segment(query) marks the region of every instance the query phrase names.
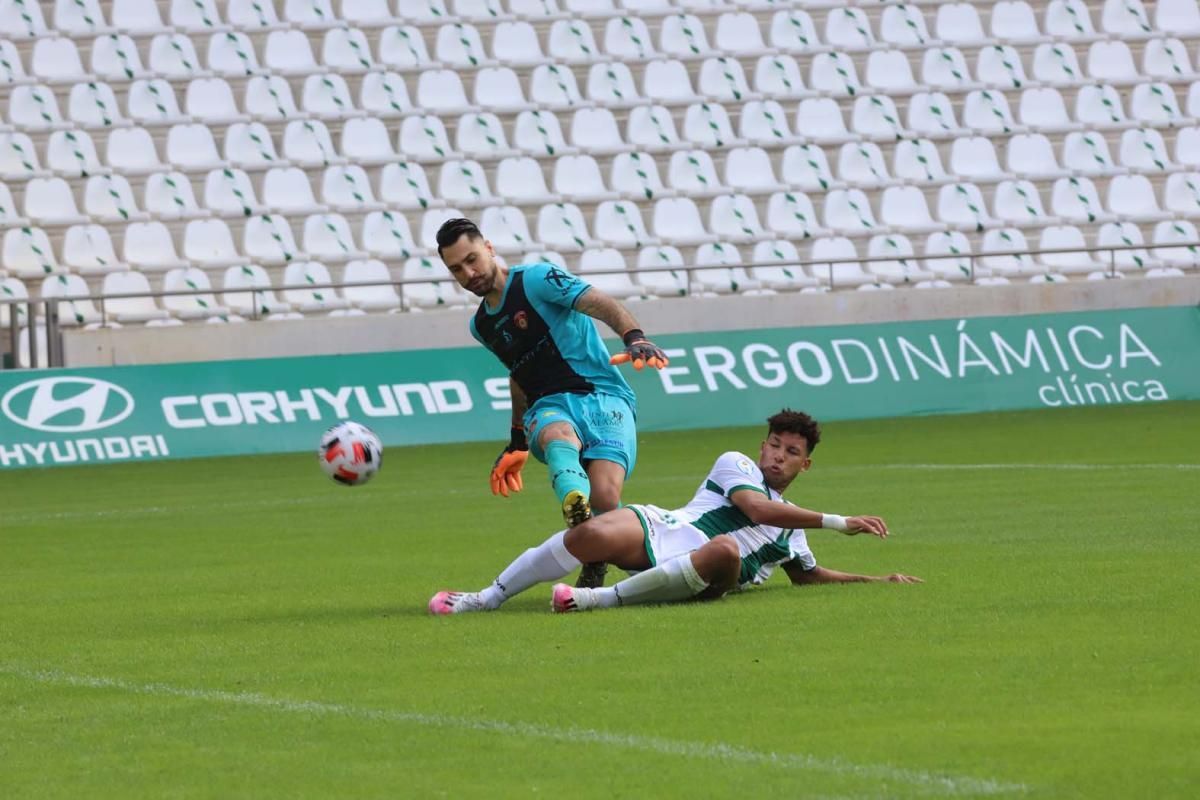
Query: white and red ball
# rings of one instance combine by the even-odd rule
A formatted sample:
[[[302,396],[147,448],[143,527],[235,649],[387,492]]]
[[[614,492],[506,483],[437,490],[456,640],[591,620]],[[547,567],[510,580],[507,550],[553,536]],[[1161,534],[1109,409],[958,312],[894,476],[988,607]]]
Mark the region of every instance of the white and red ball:
[[[318,449],[319,462],[324,472],[333,480],[343,485],[356,486],[364,484],[370,480],[381,467],[383,449],[379,437],[367,427],[356,422],[346,421],[333,426],[322,435]]]

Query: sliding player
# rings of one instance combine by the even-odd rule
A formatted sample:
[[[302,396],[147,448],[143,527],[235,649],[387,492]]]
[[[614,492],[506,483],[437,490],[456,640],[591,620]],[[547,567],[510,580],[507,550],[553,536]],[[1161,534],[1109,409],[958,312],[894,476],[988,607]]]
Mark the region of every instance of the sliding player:
[[[652,505],[631,505],[556,534],[518,557],[487,587],[478,592],[438,592],[429,603],[431,613],[444,614],[492,610],[529,587],[566,576],[582,562],[605,560],[635,574],[609,588],[573,588],[561,583],[554,586],[551,600],[554,611],[569,612],[626,605],[716,598],[732,590],[760,584],[780,565],[794,584],[879,581],[919,584],[919,578],[897,573],[885,576],[866,576],[819,567],[807,543],[805,528],[829,528],[850,535],[867,532],[884,540],[889,532],[881,517],[824,514],[791,505],[781,494],[811,464],[810,455],[821,437],[818,423],[806,414],[785,409],[768,419],[768,437],[762,442],[757,462],[736,451],[722,454],[685,508],[670,512]]]

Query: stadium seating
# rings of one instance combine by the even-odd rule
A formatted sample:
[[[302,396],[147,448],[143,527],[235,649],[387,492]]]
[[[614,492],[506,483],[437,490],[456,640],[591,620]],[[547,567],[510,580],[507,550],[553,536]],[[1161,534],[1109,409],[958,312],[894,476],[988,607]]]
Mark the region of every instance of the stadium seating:
[[[122,323],[247,316],[462,307],[466,298],[438,269],[433,232],[450,214],[472,214],[510,263],[542,251],[583,272],[615,266],[625,273],[596,273],[596,281],[621,297],[673,297],[691,291],[720,294],[1044,279],[1075,280],[1109,269],[1132,276],[1197,270],[1194,219],[1200,215],[1200,80],[1193,46],[1200,22],[1196,0],[874,4],[779,4],[746,0],[561,0],[266,2],[198,0],[75,0],[0,5],[0,81],[9,85],[0,134],[0,265],[9,291],[50,292],[62,297],[200,289],[211,293],[105,303],[105,316]],[[84,300],[71,300],[71,319],[94,322]],[[352,282],[345,292],[304,289],[305,284]],[[1045,256],[1007,255],[1023,247],[1062,250]],[[218,307],[211,286],[221,286],[229,308]],[[1088,247],[1127,248],[1088,255]]]

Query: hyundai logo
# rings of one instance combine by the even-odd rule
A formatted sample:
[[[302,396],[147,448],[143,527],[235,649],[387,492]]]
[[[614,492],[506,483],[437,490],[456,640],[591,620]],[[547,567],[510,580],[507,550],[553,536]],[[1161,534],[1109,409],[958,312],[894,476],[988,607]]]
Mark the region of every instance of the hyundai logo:
[[[9,419],[22,426],[39,431],[58,433],[72,433],[92,431],[110,427],[127,418],[134,409],[134,400],[128,391],[112,383],[92,378],[67,376],[43,378],[28,381],[9,390],[0,401],[0,408]]]

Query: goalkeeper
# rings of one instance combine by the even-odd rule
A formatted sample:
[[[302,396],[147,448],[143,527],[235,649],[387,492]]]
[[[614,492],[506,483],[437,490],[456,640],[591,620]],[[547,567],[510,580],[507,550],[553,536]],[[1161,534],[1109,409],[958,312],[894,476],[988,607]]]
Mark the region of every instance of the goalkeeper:
[[[446,221],[437,233],[439,255],[458,284],[483,300],[470,322],[470,333],[509,368],[512,409],[511,441],[496,460],[491,473],[491,491],[506,497],[523,487],[521,470],[529,454],[546,464],[568,528],[580,524],[593,515],[618,509],[624,480],[632,473],[636,461],[635,394],[613,364],[629,362],[638,370],[647,365],[660,369],[668,363],[663,351],[646,339],[634,317],[616,300],[555,265],[542,263],[503,267],[496,261],[494,248],[471,220],[459,218]],[[600,320],[623,338],[625,349],[611,360],[590,317]],[[605,563],[585,564],[577,585],[590,588],[604,584]]]

